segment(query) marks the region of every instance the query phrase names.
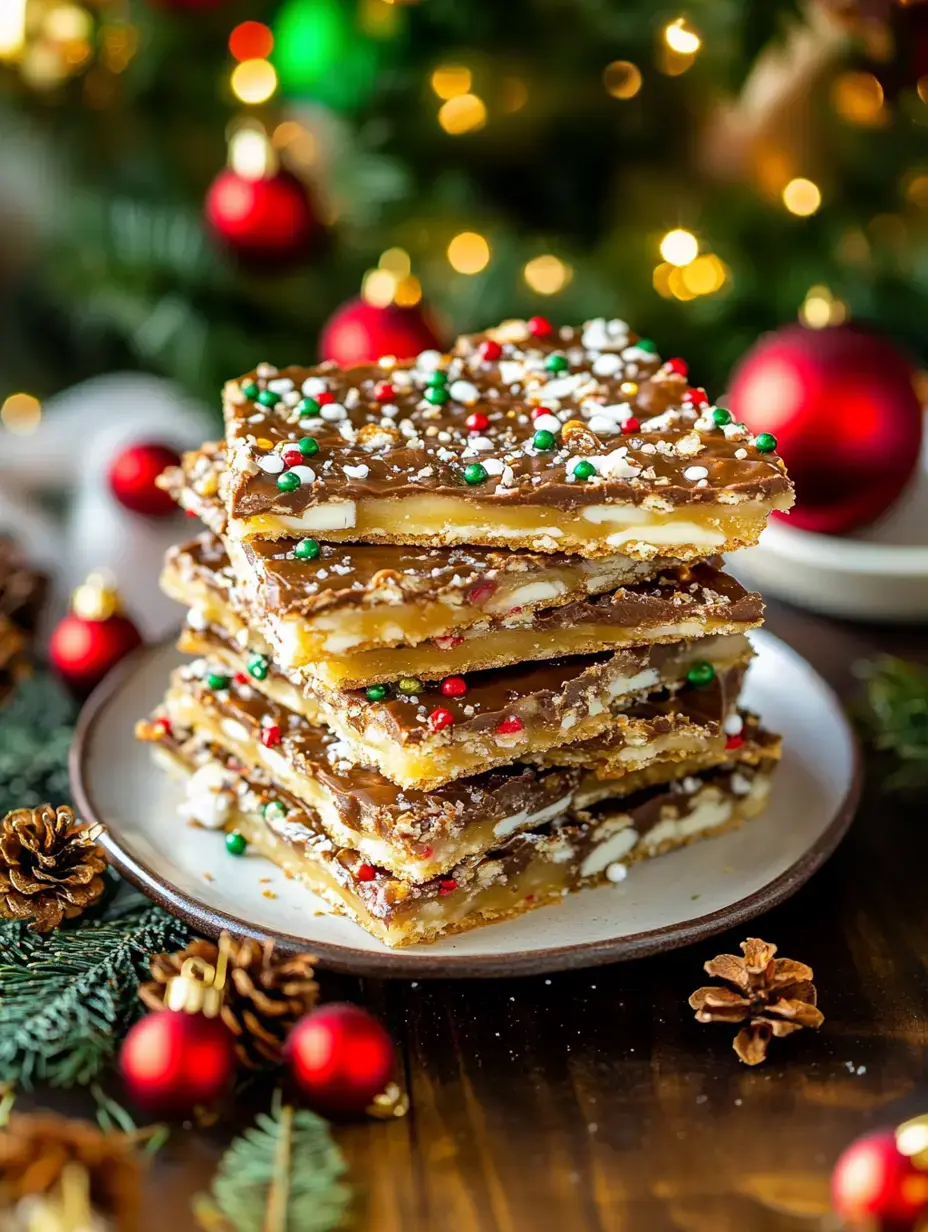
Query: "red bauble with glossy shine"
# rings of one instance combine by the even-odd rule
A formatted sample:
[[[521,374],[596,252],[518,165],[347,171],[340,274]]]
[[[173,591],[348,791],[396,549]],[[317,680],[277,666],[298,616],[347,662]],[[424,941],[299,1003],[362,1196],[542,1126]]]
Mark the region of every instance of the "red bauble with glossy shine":
[[[913,1232],[918,1222],[928,1211],[928,1173],[917,1169],[911,1159],[899,1151],[894,1130],[887,1129],[858,1138],[839,1157],[832,1175],[832,1202],[846,1229],[864,1232]]]
[[[120,1072],[133,1101],[150,1112],[179,1115],[187,1114],[197,1106],[212,1103],[230,1087],[235,1071],[234,1039],[219,1018],[165,1009],[148,1015],[133,1026],[123,1043],[120,1055]]]
[[[376,306],[357,298],[341,306],[326,323],[320,338],[321,359],[332,360],[344,367],[377,362],[382,356],[393,356],[400,360],[412,358],[423,350],[442,349],[442,344],[428,320],[418,307]]]
[[[771,432],[797,489],[796,505],[788,516],[790,525],[821,533],[844,534],[873,521],[895,502],[918,466],[923,427],[923,411],[913,388],[913,366],[889,339],[850,324],[816,331],[792,325],[761,339],[745,356],[732,375],[728,403],[736,420],[744,421],[754,433]]]
[[[389,1035],[378,1021],[357,1005],[333,1003],[311,1013],[298,1022],[289,1036],[286,1054],[292,1077],[307,1105],[314,1110],[329,1115],[360,1115],[391,1080],[395,1066],[394,1047]]]
[[[170,495],[156,486],[155,480],[166,468],[180,464],[180,456],[176,451],[162,444],[147,442],[131,446],[121,452],[110,465],[108,476],[110,488],[117,500],[126,508],[135,513],[152,518],[162,518],[170,516],[178,510]]]
[[[247,179],[231,169],[225,169],[215,179],[209,189],[205,204],[206,219],[217,237],[237,254],[247,260],[278,262],[298,259],[305,254],[318,224],[305,187],[297,178],[283,171],[262,179]]]
[[[79,696],[90,692],[119,661],[143,642],[140,632],[128,617],[117,613],[102,620],[89,620],[70,611],[58,624],[52,634],[49,644],[49,659],[54,669]]]

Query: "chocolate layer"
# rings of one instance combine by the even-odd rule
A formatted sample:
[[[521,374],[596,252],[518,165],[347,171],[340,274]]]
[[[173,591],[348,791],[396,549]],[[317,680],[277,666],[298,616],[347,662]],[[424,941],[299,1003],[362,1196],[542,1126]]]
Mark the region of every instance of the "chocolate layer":
[[[783,465],[773,453],[761,453],[743,425],[716,425],[700,392],[690,390],[681,360],[663,364],[650,343],[643,344],[622,322],[593,321],[579,329],[567,327],[539,339],[524,322],[510,322],[484,334],[461,338],[449,358],[430,351],[407,363],[387,362],[344,370],[331,363],[312,368],[263,366],[226,386],[225,403],[230,470],[222,486],[232,516],[250,517],[271,511],[293,516],[312,506],[333,501],[435,494],[461,497],[476,492],[481,501],[550,505],[567,510],[604,502],[640,503],[650,496],[672,506],[757,498],[767,499],[791,491]],[[319,450],[296,459],[299,486],[288,492],[278,488],[279,473],[295,464],[281,461],[283,448],[310,436]],[[468,486],[464,468],[480,462],[485,472],[477,487]],[[596,468],[592,477],[577,480],[572,469],[583,458]],[[529,413],[542,407],[551,412],[537,421]],[[553,444],[535,434],[550,430]]]

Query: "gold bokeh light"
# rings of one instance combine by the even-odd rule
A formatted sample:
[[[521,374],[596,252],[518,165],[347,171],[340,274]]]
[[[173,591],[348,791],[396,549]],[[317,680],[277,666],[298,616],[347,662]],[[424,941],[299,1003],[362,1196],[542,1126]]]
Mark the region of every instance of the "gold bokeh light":
[[[636,96],[641,89],[643,82],[641,71],[634,63],[624,60],[616,60],[607,65],[603,72],[603,83],[608,94],[615,99],[627,100]]]
[[[528,261],[523,270],[524,279],[531,289],[540,295],[554,295],[562,291],[572,278],[573,272],[571,267],[553,254],[542,254]]]
[[[489,264],[491,253],[490,247],[485,237],[475,232],[462,232],[454,237],[448,245],[447,254],[448,261],[456,272],[472,276],[482,271]]]
[[[797,216],[805,217],[813,215],[820,207],[822,198],[820,189],[813,181],[800,177],[790,180],[784,188],[782,194],[782,200],[787,210]]]
[[[438,113],[438,119],[442,128],[451,135],[459,135],[478,130],[485,125],[487,117],[486,105],[479,96],[469,93],[455,96],[444,102]]]
[[[696,236],[684,229],[678,228],[666,233],[660,243],[660,252],[664,260],[675,266],[686,266],[698,256],[699,246]]]

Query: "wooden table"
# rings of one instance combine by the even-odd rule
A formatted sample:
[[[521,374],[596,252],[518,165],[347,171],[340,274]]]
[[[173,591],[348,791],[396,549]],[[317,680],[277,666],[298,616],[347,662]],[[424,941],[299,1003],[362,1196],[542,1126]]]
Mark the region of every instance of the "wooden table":
[[[772,1044],[768,1062],[755,1070],[740,1065],[730,1047],[733,1029],[697,1025],[685,1001],[702,980],[702,963],[717,953],[736,950],[743,933],[730,933],[665,957],[554,976],[482,982],[382,982],[322,976],[325,996],[358,999],[383,1017],[403,1050],[413,1110],[404,1121],[352,1125],[336,1131],[364,1200],[357,1226],[367,1232],[777,1232],[834,1227],[828,1212],[828,1174],[839,1151],[860,1132],[928,1110],[924,1047],[928,1041],[928,801],[896,798],[880,791],[881,768],[872,768],[859,816],[836,856],[798,894],[749,930],[814,967],[825,1026]],[[855,688],[849,664],[878,649],[928,659],[928,633],[840,624],[770,605],[768,627],[798,648],[844,696]],[[189,1196],[204,1187],[230,1134],[218,1130],[176,1134],[153,1168],[145,1232],[190,1229]]]

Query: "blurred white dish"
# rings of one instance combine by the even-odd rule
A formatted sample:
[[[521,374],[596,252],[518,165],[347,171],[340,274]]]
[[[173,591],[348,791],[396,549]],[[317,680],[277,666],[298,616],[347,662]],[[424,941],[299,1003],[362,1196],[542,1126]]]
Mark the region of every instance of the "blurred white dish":
[[[928,620],[928,441],[927,437],[920,470],[908,489],[885,517],[853,538],[813,534],[776,519],[767,526],[757,547],[739,551],[729,562],[739,579],[766,594],[830,615],[859,620],[914,622]]]

